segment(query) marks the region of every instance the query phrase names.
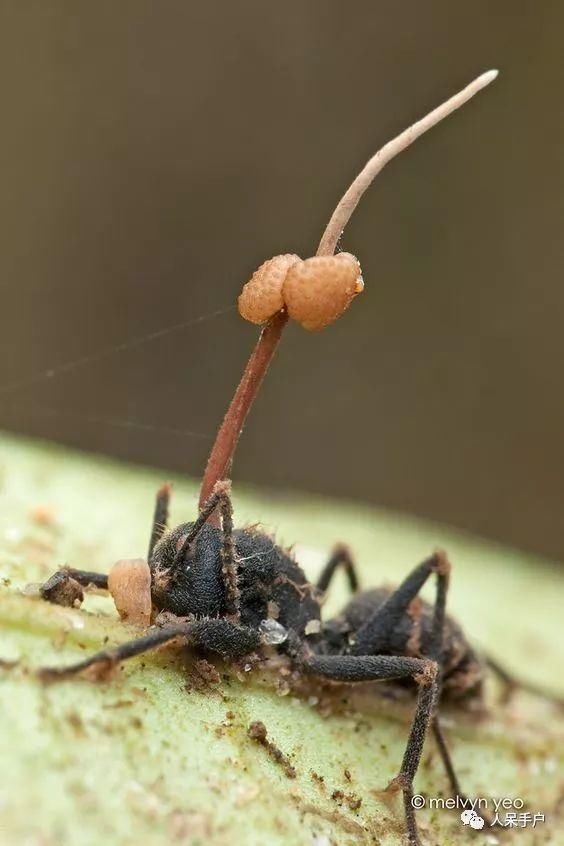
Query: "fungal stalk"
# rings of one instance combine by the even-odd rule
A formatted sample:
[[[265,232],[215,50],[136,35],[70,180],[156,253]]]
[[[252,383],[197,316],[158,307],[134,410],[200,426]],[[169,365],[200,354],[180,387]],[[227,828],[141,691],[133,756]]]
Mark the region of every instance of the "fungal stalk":
[[[200,493],[200,508],[208,500],[216,483],[229,475],[234,453],[247,416],[278,346],[286,324],[291,316],[308,329],[321,329],[340,315],[363,286],[359,266],[356,274],[343,276],[341,269],[336,274],[336,266],[318,260],[334,256],[340,238],[362,196],[385,165],[422,135],[465,103],[497,77],[497,70],[491,70],[480,76],[459,92],[383,146],[368,162],[349,187],[337,205],[322,236],[315,257],[302,262],[296,255],[294,263],[287,261],[288,256],[278,256],[263,265],[244,289],[251,297],[251,305],[260,304],[255,310],[260,316],[259,321],[245,313],[241,297],[239,301],[240,313],[254,322],[262,322],[269,313],[268,308],[271,302],[275,312],[268,317],[249,359],[218,432],[207,462]],[[284,271],[265,281],[265,267],[285,258]],[[210,516],[210,522],[218,522],[217,511]]]

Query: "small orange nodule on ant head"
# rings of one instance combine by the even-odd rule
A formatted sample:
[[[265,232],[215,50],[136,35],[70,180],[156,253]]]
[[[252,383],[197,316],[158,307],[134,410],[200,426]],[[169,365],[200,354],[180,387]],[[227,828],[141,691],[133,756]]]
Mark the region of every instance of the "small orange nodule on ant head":
[[[124,559],[116,562],[110,570],[108,576],[108,589],[114,601],[117,610],[122,620],[141,626],[148,626],[150,622],[152,606],[151,599],[151,576],[148,564],[144,559]]]
[[[241,316],[254,323],[264,323],[285,307],[289,316],[307,330],[317,331],[329,325],[339,318],[349,306],[355,296],[363,290],[364,284],[358,260],[349,252],[335,255],[316,256],[303,261],[296,255],[279,255],[262,264],[244,287],[238,301]]]

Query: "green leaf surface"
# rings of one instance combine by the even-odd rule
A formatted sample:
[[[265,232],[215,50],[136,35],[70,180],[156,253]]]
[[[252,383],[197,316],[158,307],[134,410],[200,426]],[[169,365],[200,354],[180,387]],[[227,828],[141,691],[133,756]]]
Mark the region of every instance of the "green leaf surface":
[[[383,684],[330,689],[311,683],[295,686],[280,667],[233,668],[216,661],[208,666],[187,651],[170,648],[127,662],[112,680],[101,684],[79,679],[44,687],[32,673],[39,666],[69,663],[97,648],[136,636],[139,631],[120,622],[109,598],[90,595],[81,610],[55,607],[22,592],[26,584],[42,581],[63,564],[106,572],[115,559],[145,555],[156,486],[163,480],[159,473],[5,435],[0,442],[0,704],[0,842],[14,846],[55,846],[197,844],[292,845],[403,844],[404,822],[399,800],[383,801],[380,792],[398,771],[408,731],[413,702]],[[436,525],[363,506],[308,497],[271,495],[234,486],[237,524],[261,522],[295,550],[309,577],[315,578],[332,543],[347,540],[358,560],[363,586],[397,582],[434,547],[446,547],[454,566],[449,606],[475,644],[523,677],[562,694],[561,611],[564,575],[556,565]],[[462,787],[469,796],[523,801],[523,807],[501,809],[500,813],[545,813],[547,822],[514,830],[486,827],[479,833],[461,825],[460,811],[428,808],[417,814],[425,844],[562,844],[562,772],[564,717],[557,705],[523,692],[501,705],[495,680],[488,677],[487,709],[481,714],[446,709],[444,719]],[[427,798],[447,796],[447,785],[433,741],[429,738],[415,788]],[[173,523],[192,518],[196,510],[197,484],[182,478],[174,481]],[[263,721],[271,741],[290,759],[296,778],[246,734],[251,721]],[[326,612],[336,611],[348,598],[344,580],[338,578]]]

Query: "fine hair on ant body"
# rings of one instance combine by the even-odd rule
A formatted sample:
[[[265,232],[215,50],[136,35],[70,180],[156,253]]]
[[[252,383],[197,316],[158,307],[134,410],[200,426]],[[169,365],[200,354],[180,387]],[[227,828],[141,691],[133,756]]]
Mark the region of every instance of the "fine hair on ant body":
[[[372,158],[339,202],[313,259],[304,260],[288,253],[265,262],[245,287],[240,309],[249,320],[266,323],[216,438],[204,475],[197,518],[168,530],[170,487],[165,484],[158,492],[150,536],[148,560],[143,563],[147,589],[147,621],[154,624],[143,636],[97,653],[68,667],[40,669],[39,674],[44,681],[63,680],[89,669],[102,674],[120,662],[176,640],[232,662],[269,649],[287,657],[295,669],[304,675],[347,683],[402,680],[416,689],[415,710],[403,759],[387,790],[402,791],[409,844],[421,844],[412,801],[414,783],[428,729],[433,732],[453,796],[463,797],[441,726],[438,707],[446,696],[465,701],[481,698],[485,662],[471,647],[459,626],[445,615],[451,567],[446,552],[436,551],[411,571],[396,589],[380,588],[361,591],[349,548],[339,545],[328,560],[316,584],[310,583],[295,557],[258,528],[234,529],[229,477],[238,436],[289,318],[312,330],[322,328],[337,318],[363,288],[357,260],[349,254],[333,255],[342,230],[371,180],[394,155],[493,80],[498,73],[490,71],[389,143]],[[72,605],[82,600],[82,588],[92,586],[112,591],[111,576],[69,568],[56,572],[41,588],[42,597],[53,602]],[[353,597],[338,616],[323,621],[320,606],[338,569],[345,570]],[[436,582],[434,603],[422,602],[418,595],[430,577]],[[324,302],[328,286],[332,293]]]

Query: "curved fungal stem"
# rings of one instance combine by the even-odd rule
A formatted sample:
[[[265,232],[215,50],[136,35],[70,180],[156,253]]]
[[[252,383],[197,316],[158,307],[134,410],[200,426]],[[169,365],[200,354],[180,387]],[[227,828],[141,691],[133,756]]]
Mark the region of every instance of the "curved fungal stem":
[[[216,482],[228,476],[234,452],[246,418],[278,346],[285,325],[288,319],[286,311],[279,311],[264,327],[250,356],[242,376],[218,432],[207,463],[200,491],[199,505],[201,509],[211,494]],[[218,522],[218,514],[216,509],[208,520],[213,524]]]
[[[284,327],[288,320],[286,312],[282,311],[269,320],[261,332],[218,432],[207,462],[200,493],[200,508],[209,497],[216,482],[224,478],[229,474],[236,446],[247,416],[278,346]],[[317,256],[333,255],[343,231],[362,196],[377,175],[389,161],[409,146],[419,137],[465,103],[497,77],[498,70],[490,70],[480,76],[466,87],[382,147],[368,162],[349,187],[337,205],[323,234],[317,250]],[[219,517],[216,509],[209,521],[218,525]]]
[[[498,70],[490,70],[480,76],[466,87],[429,113],[386,144],[369,160],[342,197],[334,211],[322,237],[316,255],[329,255],[333,254],[344,229],[364,193],[378,174],[388,162],[412,144],[415,140],[465,103],[497,77]]]

